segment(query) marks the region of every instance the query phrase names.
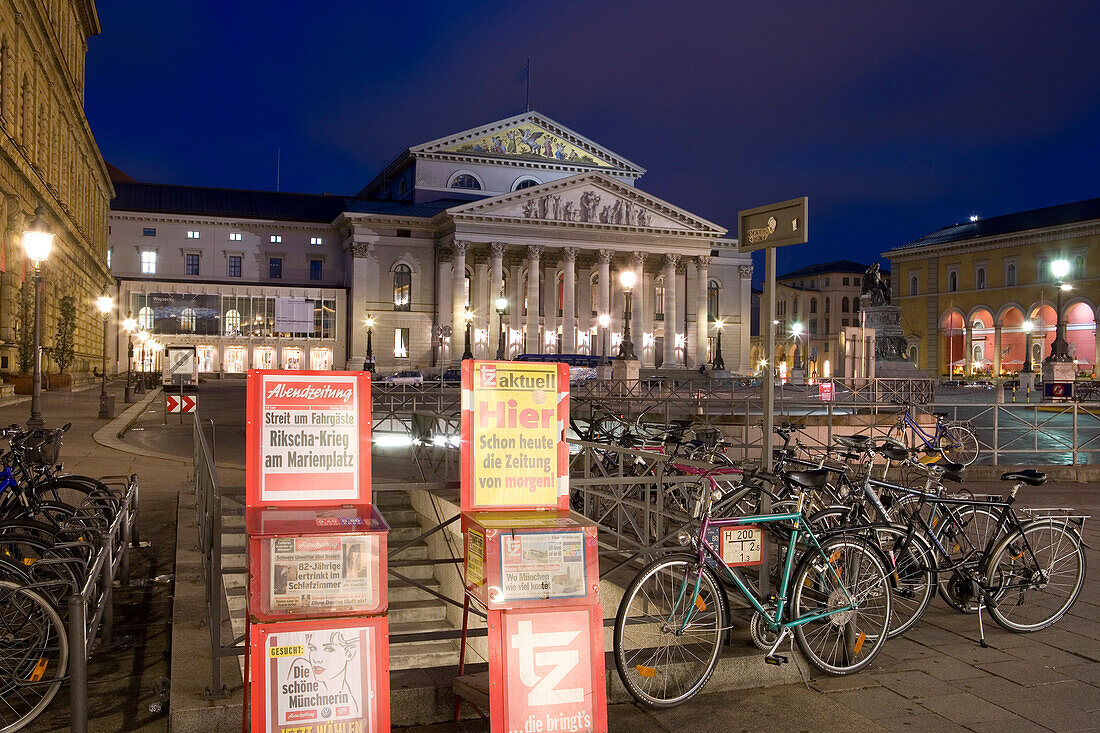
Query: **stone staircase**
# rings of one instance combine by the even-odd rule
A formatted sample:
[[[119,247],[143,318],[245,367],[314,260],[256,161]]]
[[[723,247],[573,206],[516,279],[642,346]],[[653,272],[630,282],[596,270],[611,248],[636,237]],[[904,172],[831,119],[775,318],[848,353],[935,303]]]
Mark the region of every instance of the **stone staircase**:
[[[222,561],[225,596],[234,637],[245,634],[247,580],[245,537],[243,509],[238,503],[226,499],[223,503],[222,536]],[[389,632],[391,639],[398,635],[453,630],[454,626],[446,619],[446,603],[411,583],[390,576],[388,588],[389,602]],[[453,639],[438,641],[412,641],[390,644],[390,670],[417,669],[454,665],[458,664],[458,641]],[[390,552],[420,535],[423,529],[405,491],[393,491],[376,494],[376,504],[391,528],[387,541]],[[404,562],[421,560],[424,564],[403,565],[395,568],[403,575],[437,592],[440,586],[434,578],[435,565],[430,563],[428,545],[421,540],[395,556]]]

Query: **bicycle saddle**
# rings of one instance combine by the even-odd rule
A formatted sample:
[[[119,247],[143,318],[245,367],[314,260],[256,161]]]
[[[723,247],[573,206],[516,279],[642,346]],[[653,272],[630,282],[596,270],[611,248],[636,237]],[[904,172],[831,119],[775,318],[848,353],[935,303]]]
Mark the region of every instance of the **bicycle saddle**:
[[[881,447],[880,452],[883,457],[891,461],[905,461],[909,456],[909,451],[902,446],[896,445],[886,444]]]
[[[870,436],[862,435],[855,435],[851,436],[834,436],[834,442],[840,445],[853,450],[859,451],[869,446],[871,440]]]
[[[942,411],[936,411],[931,414],[936,417],[942,418],[946,418],[950,417],[950,412]]]
[[[829,471],[826,469],[810,469],[812,470],[788,472],[785,476],[786,480],[804,489],[816,489],[826,485]]]
[[[1001,481],[1016,481],[1025,483],[1034,486],[1040,485],[1046,482],[1048,476],[1044,473],[1033,469],[1023,469],[1025,470],[1013,471],[1004,473],[1001,477]]]
[[[963,483],[963,478],[962,472],[966,468],[963,464],[944,462],[934,464],[943,469],[943,478],[958,483]]]

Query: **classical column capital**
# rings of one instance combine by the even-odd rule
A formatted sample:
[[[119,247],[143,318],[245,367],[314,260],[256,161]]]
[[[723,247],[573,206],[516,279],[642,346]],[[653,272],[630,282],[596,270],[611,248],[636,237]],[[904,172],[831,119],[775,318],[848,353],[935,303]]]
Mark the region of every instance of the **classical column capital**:
[[[613,256],[613,251],[608,249],[601,249],[597,251],[597,257],[599,262],[603,264],[609,264]]]
[[[353,242],[350,247],[353,257],[362,258],[371,257],[374,253],[374,244],[367,242]]]
[[[666,268],[674,270],[678,264],[681,258],[679,254],[670,253],[665,255],[665,264]]]
[[[700,255],[695,257],[696,267],[705,269],[710,267],[711,261],[711,255]]]
[[[636,266],[643,267],[647,258],[647,253],[638,251],[636,251],[631,254],[631,257]]]
[[[742,279],[747,279],[751,278],[753,271],[753,267],[750,263],[750,265],[743,265],[739,266],[739,274]]]
[[[506,248],[506,244],[502,242],[490,242],[490,253],[492,258],[503,258],[504,253]]]
[[[469,241],[461,240],[455,240],[452,245],[452,250],[455,255],[460,255],[464,256],[469,248],[471,243]]]
[[[573,247],[567,247],[562,249],[562,254],[564,261],[572,263],[576,261],[578,249]]]
[[[543,245],[528,245],[527,248],[528,259],[531,261],[536,262],[540,259],[544,248]]]

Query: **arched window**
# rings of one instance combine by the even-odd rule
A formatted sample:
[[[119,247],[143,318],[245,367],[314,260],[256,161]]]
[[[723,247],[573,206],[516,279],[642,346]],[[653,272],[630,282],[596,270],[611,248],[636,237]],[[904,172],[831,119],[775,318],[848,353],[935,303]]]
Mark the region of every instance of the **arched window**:
[[[818,323],[817,319],[813,318],[809,322],[809,330],[811,334],[818,334]]]
[[[810,314],[817,314],[817,298],[811,298],[810,303]]]
[[[455,189],[478,190],[482,188],[478,180],[472,174],[459,174],[453,178],[450,187]]]
[[[1074,260],[1074,276],[1078,278],[1083,278],[1086,276],[1085,267],[1085,258],[1082,256],[1077,256]]]
[[[793,316],[797,317],[799,310],[799,299],[797,295],[792,298],[792,312]]]
[[[831,308],[830,307],[831,303],[831,299],[827,297],[824,301],[824,311],[826,314],[830,313]]]
[[[845,296],[842,298],[841,305],[841,311],[845,313],[849,312],[850,309],[849,304],[849,298]]]
[[[594,317],[598,317],[599,299],[599,292],[598,273],[593,273],[590,279],[590,299],[591,315]]]
[[[496,299],[499,295],[503,295],[505,300],[505,307],[502,314],[506,314],[510,313],[511,301],[509,297],[508,274],[507,270],[503,270],[501,274],[501,289],[500,293],[494,295],[493,307],[496,308]]]
[[[852,298],[852,313],[859,313],[860,302],[859,298]]]
[[[401,264],[394,268],[393,301],[395,311],[411,311],[411,293],[412,275],[411,268],[407,265]]]
[[[192,308],[185,308],[181,311],[179,322],[181,331],[189,333],[194,332],[196,325],[196,311]]]
[[[949,292],[954,292],[958,290],[958,277],[957,272],[953,271],[949,273],[948,280],[948,288]]]
[[[909,357],[911,361],[914,365],[917,365],[919,356],[918,347],[917,345],[912,345],[909,349]]]
[[[1016,264],[1009,264],[1006,269],[1006,286],[1015,286],[1017,279]]]
[[[984,289],[986,286],[986,269],[983,267],[976,269],[975,279],[976,289]]]
[[[708,282],[707,291],[707,299],[708,321],[714,321],[719,319],[719,285],[716,281],[712,280]]]
[[[516,191],[539,185],[541,185],[539,181],[530,177],[524,177],[517,180],[513,186],[512,190]]]
[[[140,309],[138,313],[138,320],[139,330],[143,330],[152,333],[154,324],[154,319],[153,308],[146,306]]]
[[[240,335],[241,317],[239,311],[233,309],[226,311],[224,322],[224,335],[229,336],[233,336]]]
[[[464,305],[467,309],[471,308],[472,273],[468,267],[464,273]]]
[[[917,295],[919,292],[919,279],[918,275],[914,274],[910,277],[910,290],[909,295]]]
[[[664,321],[665,295],[664,279],[658,279],[654,286],[654,317],[656,321]]]

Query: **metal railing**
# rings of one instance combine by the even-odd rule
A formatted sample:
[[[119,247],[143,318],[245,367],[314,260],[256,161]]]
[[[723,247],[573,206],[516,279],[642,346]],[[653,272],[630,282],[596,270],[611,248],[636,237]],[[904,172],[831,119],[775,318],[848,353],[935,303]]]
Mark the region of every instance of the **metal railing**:
[[[224,596],[222,557],[222,496],[213,454],[206,439],[199,417],[196,413],[193,420],[195,509],[198,532],[198,546],[201,556],[201,576],[205,586],[206,608],[206,623],[209,633],[211,660],[211,685],[204,690],[204,699],[226,698],[230,693],[222,681],[221,666],[223,657],[244,655],[248,648],[243,635],[226,643],[223,639],[222,627],[224,618],[222,605]]]
[[[138,513],[138,481],[136,475],[102,477],[99,481],[109,487],[120,486],[118,510],[110,524],[102,534],[94,556],[87,569],[83,584],[67,597],[68,617],[67,621],[70,655],[69,679],[70,683],[70,728],[77,733],[86,733],[88,726],[88,661],[98,637],[102,649],[115,644],[114,631],[113,588],[116,577],[124,587],[129,583],[129,550],[137,541],[136,529]]]

